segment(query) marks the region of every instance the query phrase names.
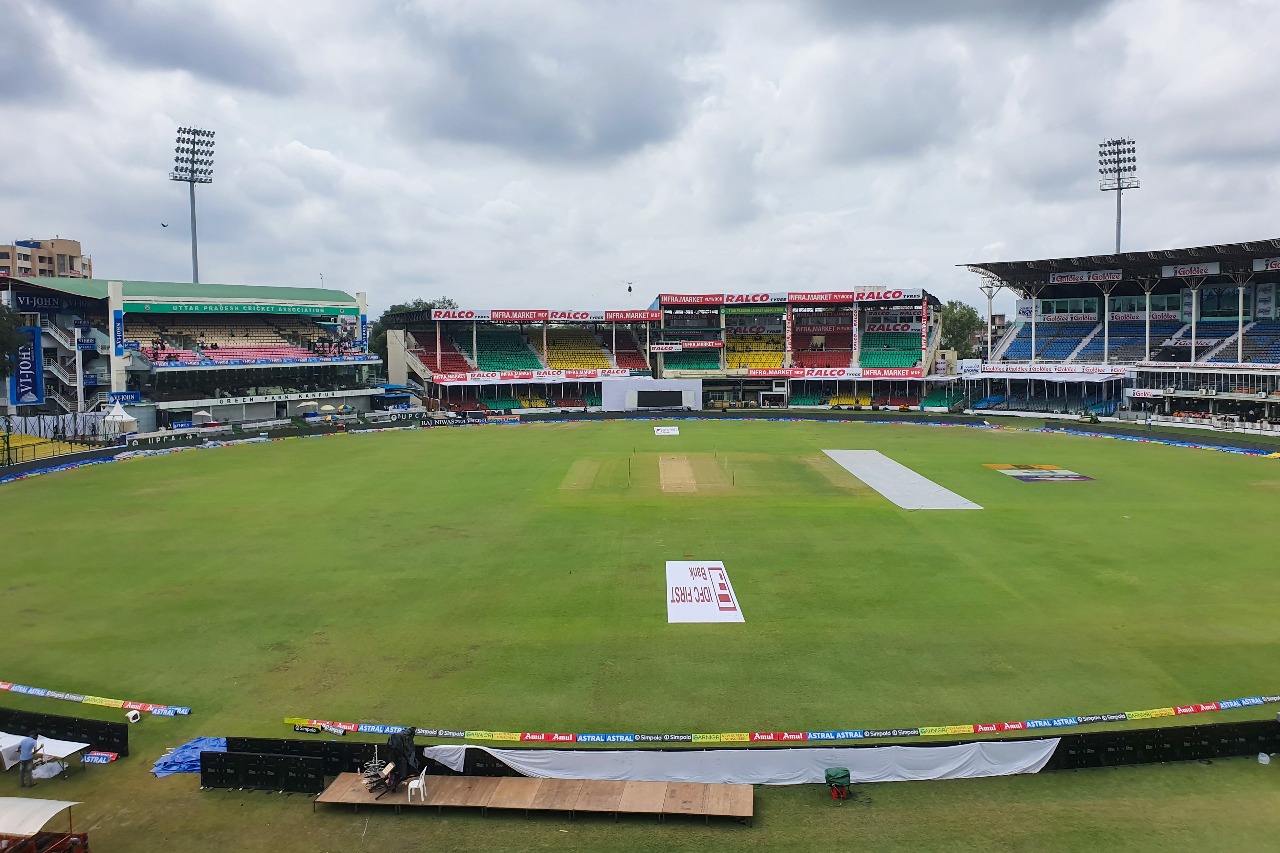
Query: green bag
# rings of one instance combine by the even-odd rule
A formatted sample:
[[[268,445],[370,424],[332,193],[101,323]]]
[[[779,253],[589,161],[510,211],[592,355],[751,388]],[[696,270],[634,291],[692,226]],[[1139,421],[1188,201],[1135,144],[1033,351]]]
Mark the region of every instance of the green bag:
[[[848,786],[851,781],[850,772],[848,768],[840,767],[835,767],[824,770],[827,785]]]

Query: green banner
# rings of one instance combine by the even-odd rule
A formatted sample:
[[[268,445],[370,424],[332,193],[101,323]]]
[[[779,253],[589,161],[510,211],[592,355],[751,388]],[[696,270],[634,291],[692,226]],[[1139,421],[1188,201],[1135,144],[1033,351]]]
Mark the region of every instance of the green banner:
[[[176,303],[124,302],[124,312],[129,313],[187,314],[226,314],[230,313],[257,314],[280,314],[314,316],[356,316],[359,312],[358,306],[292,305],[214,302]]]
[[[753,304],[754,305],[734,306],[724,306],[724,312],[727,315],[781,315],[785,313],[785,305]]]

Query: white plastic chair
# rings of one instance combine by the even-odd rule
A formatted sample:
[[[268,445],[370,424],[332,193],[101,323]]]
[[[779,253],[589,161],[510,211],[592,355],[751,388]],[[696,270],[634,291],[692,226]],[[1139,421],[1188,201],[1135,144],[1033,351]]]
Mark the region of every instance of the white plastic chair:
[[[427,774],[427,768],[424,766],[419,776],[415,779],[409,781],[407,787],[407,801],[411,803],[413,798],[414,791],[416,790],[421,800],[425,805],[425,778]]]

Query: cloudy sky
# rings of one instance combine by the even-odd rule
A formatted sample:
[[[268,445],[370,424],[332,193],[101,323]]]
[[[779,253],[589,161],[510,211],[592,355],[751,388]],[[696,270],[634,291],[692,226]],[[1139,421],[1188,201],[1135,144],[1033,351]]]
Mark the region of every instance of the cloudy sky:
[[[943,297],[978,301],[977,280],[956,263],[1109,252],[1114,240],[1114,196],[1097,191],[1096,142],[1120,134],[1138,139],[1142,189],[1126,196],[1125,248],[1164,248],[1268,237],[1280,234],[1280,4],[1272,0],[793,0],[789,2],[505,2],[501,0],[7,0],[0,62],[0,238],[68,236],[82,241],[99,277],[189,281],[190,267],[186,186],[168,181],[175,127],[190,123],[217,131],[216,182],[198,190],[203,281],[319,286],[368,291],[373,309],[418,296],[449,295],[466,307],[620,308],[645,306],[659,291],[738,292],[872,285],[922,286]]]

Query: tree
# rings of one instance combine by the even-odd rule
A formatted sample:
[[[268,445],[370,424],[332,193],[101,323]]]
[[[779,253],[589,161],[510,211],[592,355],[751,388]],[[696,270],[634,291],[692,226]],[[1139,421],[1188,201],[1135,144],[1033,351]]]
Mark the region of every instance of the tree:
[[[975,332],[984,327],[984,320],[972,306],[959,300],[950,300],[941,308],[942,348],[956,350],[958,359],[974,358],[978,354],[971,342]]]
[[[6,306],[0,305],[0,379],[7,378],[12,368],[12,358],[16,352],[19,345],[19,337],[18,330],[21,325],[21,320],[18,314]]]
[[[458,304],[452,298],[442,296],[431,300],[421,299],[415,299],[407,303],[393,304],[371,325],[369,332],[369,350],[380,357],[385,364],[388,356],[387,345],[387,329],[385,321],[388,315],[408,311],[429,311],[433,309],[458,309]]]

